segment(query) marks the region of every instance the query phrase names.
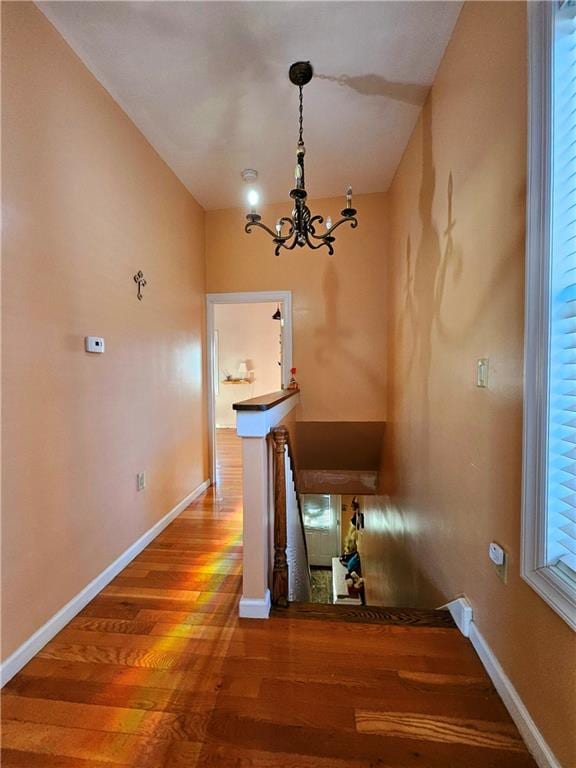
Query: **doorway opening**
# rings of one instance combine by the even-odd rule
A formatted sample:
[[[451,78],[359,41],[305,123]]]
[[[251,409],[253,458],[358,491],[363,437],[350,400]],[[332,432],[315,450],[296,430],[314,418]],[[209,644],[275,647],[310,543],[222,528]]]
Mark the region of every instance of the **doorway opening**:
[[[217,482],[217,447],[233,440],[233,432],[236,426],[236,413],[233,409],[234,403],[283,389],[288,384],[292,362],[292,321],[291,292],[287,291],[270,292],[230,293],[208,294],[207,299],[208,399],[211,475],[213,482]]]

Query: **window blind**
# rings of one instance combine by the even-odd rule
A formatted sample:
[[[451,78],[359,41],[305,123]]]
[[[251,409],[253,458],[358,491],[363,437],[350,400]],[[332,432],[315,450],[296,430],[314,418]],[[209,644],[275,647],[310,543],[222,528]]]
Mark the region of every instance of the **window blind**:
[[[576,6],[569,1],[556,7],[553,55],[552,120],[552,167],[551,266],[548,423],[548,476],[545,545],[546,564],[557,567],[565,577],[576,580]]]

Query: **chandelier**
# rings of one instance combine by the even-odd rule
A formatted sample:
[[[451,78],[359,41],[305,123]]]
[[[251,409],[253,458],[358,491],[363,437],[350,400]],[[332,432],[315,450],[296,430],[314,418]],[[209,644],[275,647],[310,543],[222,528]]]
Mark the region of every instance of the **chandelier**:
[[[334,252],[335,230],[344,223],[348,223],[353,229],[357,227],[356,209],[352,208],[352,188],[348,187],[346,194],[346,206],[341,212],[342,217],[334,224],[329,216],[325,223],[322,215],[312,215],[306,203],[307,197],[305,182],[304,160],[306,151],[303,139],[303,86],[310,82],[314,73],[310,62],[297,62],[291,65],[289,72],[290,81],[299,88],[299,135],[296,153],[297,161],[295,172],[295,186],[290,192],[290,197],[295,201],[291,217],[282,217],[277,221],[274,231],[261,222],[261,217],[256,211],[257,195],[250,196],[251,210],[246,217],[245,233],[250,233],[255,226],[262,229],[272,236],[275,246],[275,255],[279,255],[281,248],[289,250],[299,247],[307,246],[315,250],[325,246],[331,256]]]

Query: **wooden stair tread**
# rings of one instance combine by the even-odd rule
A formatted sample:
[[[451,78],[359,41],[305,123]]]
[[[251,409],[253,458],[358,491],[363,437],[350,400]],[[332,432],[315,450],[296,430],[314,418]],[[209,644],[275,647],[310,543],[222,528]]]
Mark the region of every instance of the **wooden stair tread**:
[[[457,629],[449,611],[445,610],[353,605],[329,605],[314,603],[303,603],[293,602],[286,608],[272,608],[271,617],[297,619],[312,619],[356,623],[381,624],[416,627],[431,627]]]

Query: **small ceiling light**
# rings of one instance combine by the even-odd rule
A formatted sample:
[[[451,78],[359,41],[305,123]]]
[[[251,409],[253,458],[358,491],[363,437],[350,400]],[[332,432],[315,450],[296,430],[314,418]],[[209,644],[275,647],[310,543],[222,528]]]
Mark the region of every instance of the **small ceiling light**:
[[[254,184],[258,178],[258,174],[257,170],[248,168],[241,171],[241,176],[243,181],[249,184]]]
[[[352,206],[352,187],[346,189],[346,206],[341,212],[342,218],[335,223],[328,216],[324,231],[317,231],[318,227],[324,223],[324,217],[312,214],[306,203],[307,193],[305,186],[304,160],[306,149],[303,140],[303,86],[310,82],[314,73],[310,62],[295,62],[289,69],[289,80],[299,88],[299,135],[296,153],[295,186],[290,193],[290,197],[295,201],[291,217],[281,217],[277,222],[274,230],[261,223],[261,216],[256,212],[257,198],[255,203],[248,197],[251,210],[246,219],[245,232],[250,233],[254,227],[261,228],[271,236],[276,246],[274,253],[278,256],[281,248],[292,250],[297,246],[302,247],[306,245],[314,250],[326,246],[329,254],[333,254],[334,231],[344,223],[349,223],[353,229],[357,227],[356,211]],[[244,169],[242,176],[246,173],[251,169]]]

